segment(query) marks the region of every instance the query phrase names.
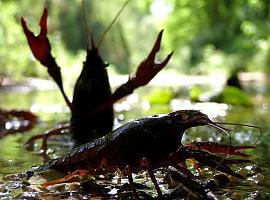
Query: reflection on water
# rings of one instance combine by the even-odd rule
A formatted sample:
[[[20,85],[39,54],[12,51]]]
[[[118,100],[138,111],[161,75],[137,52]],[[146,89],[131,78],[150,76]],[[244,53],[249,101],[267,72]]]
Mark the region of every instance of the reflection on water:
[[[159,105],[151,106],[148,102],[141,98],[146,91],[140,90],[140,95],[134,94],[115,105],[117,122],[116,126],[135,118],[139,118],[148,114],[157,113],[163,113],[179,109],[196,109],[201,110],[216,120],[257,125],[263,129],[263,134],[260,141],[258,142],[256,150],[247,151],[254,156],[253,160],[257,162],[256,168],[257,176],[250,180],[239,181],[234,188],[230,188],[235,192],[227,191],[226,199],[233,195],[240,194],[243,198],[260,199],[260,197],[270,197],[270,183],[267,181],[270,176],[270,156],[269,152],[270,146],[269,118],[270,114],[269,104],[266,97],[257,97],[257,105],[251,108],[232,107],[225,104],[209,103],[192,103],[181,96],[174,99],[167,105]],[[61,95],[56,91],[52,90],[48,91],[40,91],[34,90],[27,93],[22,93],[7,91],[1,92],[0,99],[1,108],[10,109],[30,109],[40,117],[40,124],[32,130],[28,132],[8,136],[0,140],[0,177],[4,175],[24,171],[43,162],[42,158],[37,155],[37,151],[32,152],[25,149],[24,144],[32,135],[41,133],[45,130],[54,126],[54,123],[69,120],[69,114]],[[188,132],[184,139],[187,141],[197,140],[220,141],[228,143],[228,138],[220,133],[216,132],[213,133],[213,129],[204,128],[195,128]],[[259,134],[258,130],[239,126],[229,126],[228,129],[234,129],[231,133],[234,144],[241,144],[252,145]],[[54,157],[68,150],[68,146],[58,145],[62,142],[56,139],[50,143],[51,147],[56,153],[52,155]],[[250,169],[240,169],[248,171]]]

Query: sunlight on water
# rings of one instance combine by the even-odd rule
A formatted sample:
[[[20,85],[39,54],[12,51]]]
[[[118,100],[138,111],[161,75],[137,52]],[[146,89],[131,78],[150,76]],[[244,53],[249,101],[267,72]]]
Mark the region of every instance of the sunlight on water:
[[[127,98],[115,104],[117,123],[122,124],[132,119],[139,118],[150,113],[164,113],[180,109],[193,109],[200,110],[205,113],[211,118],[230,122],[250,124],[254,124],[261,127],[264,133],[261,140],[258,142],[256,150],[251,150],[247,152],[255,156],[253,158],[258,165],[247,165],[236,169],[242,173],[252,173],[247,180],[238,181],[232,189],[227,191],[224,199],[239,196],[245,198],[270,197],[270,187],[268,183],[264,181],[270,176],[269,163],[270,158],[266,160],[269,156],[270,142],[268,138],[270,134],[267,119],[270,114],[268,104],[267,105],[246,109],[232,107],[226,104],[210,103],[194,103],[188,100],[183,100],[179,98],[171,100],[169,104],[165,106],[166,111],[164,112],[164,107],[151,104],[145,100],[142,101],[141,94],[134,93]],[[5,137],[0,140],[0,177],[2,177],[30,169],[33,166],[40,165],[43,161],[42,157],[38,156],[40,141],[35,147],[36,151],[29,151],[25,149],[24,143],[33,135],[41,133],[45,130],[54,126],[54,124],[63,121],[68,121],[70,116],[68,110],[63,101],[61,96],[55,95],[54,91],[39,92],[35,91],[28,94],[7,93],[0,96],[1,106],[7,108],[14,108],[25,109],[29,108],[40,116],[43,123],[31,131],[20,134],[10,135]],[[228,138],[222,134],[216,132],[211,128],[202,127],[200,128],[195,128],[188,132],[183,138],[183,142],[195,140],[200,141],[207,141],[220,142],[227,141]],[[239,126],[235,126],[230,133],[233,139],[234,144],[239,144],[252,145],[258,136],[257,130]],[[51,157],[58,156],[69,149],[69,146],[64,147],[58,144],[63,143],[63,139],[55,139],[48,142],[52,151]],[[10,183],[10,177],[0,181],[0,197],[10,197],[10,191],[19,186]],[[18,125],[16,121],[5,124],[7,128]],[[110,193],[115,194],[118,189],[112,187]],[[137,181],[146,181],[136,175]],[[19,98],[23,99],[19,102],[13,102]],[[162,185],[163,190],[167,190],[167,186]],[[8,188],[8,190],[1,190],[1,188]],[[24,195],[31,195],[29,191]],[[64,139],[67,143],[69,139]],[[113,180],[117,182],[117,178]]]

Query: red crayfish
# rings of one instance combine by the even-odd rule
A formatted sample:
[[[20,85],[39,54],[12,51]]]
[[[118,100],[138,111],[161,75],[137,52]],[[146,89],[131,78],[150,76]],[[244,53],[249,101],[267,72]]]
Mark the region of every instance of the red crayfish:
[[[120,99],[132,93],[138,87],[146,85],[158,72],[164,68],[169,61],[173,53],[169,54],[165,60],[159,63],[155,63],[155,56],[159,50],[163,31],[160,32],[154,45],[149,55],[138,67],[136,74],[132,77],[124,84],[119,87],[112,95],[106,69],[106,65],[98,53],[98,49],[94,43],[93,38],[91,41],[91,49],[87,49],[87,56],[81,73],[74,88],[74,93],[72,102],[70,102],[64,91],[60,69],[51,53],[51,46],[47,34],[47,9],[45,8],[40,21],[41,30],[39,35],[35,36],[28,28],[24,19],[21,17],[21,23],[25,34],[33,54],[38,61],[47,68],[49,74],[57,84],[67,104],[71,111],[72,116],[70,125],[66,125],[57,130],[49,131],[46,136],[58,134],[61,130],[70,128],[71,127],[76,146],[80,145],[107,134],[112,130],[113,123],[114,119],[113,114],[113,104]],[[40,136],[36,136],[29,140],[28,144],[32,144],[35,139],[42,138],[48,138],[41,135]]]
[[[110,173],[118,171],[127,176],[135,197],[139,197],[133,184],[132,173],[136,173],[142,169],[146,169],[157,191],[159,198],[163,195],[153,172],[155,169],[166,166],[172,166],[191,177],[193,176],[188,170],[185,163],[186,159],[194,159],[202,164],[238,178],[242,178],[243,176],[231,170],[228,165],[233,164],[252,162],[246,159],[229,159],[213,154],[214,153],[246,157],[249,155],[239,152],[240,149],[254,148],[254,146],[240,146],[222,145],[208,142],[193,143],[186,145],[181,144],[182,137],[186,130],[193,127],[208,125],[223,131],[227,133],[225,128],[212,121],[204,114],[196,110],[180,110],[168,114],[156,115],[146,117],[132,121],[114,130],[110,133],[102,137],[74,149],[70,152],[39,167],[37,170],[45,170],[52,169],[69,172],[74,172],[60,181],[69,179],[76,175],[88,173],[95,175]],[[60,182],[56,179],[55,181],[44,183],[45,187]]]
[[[15,133],[28,131],[32,129],[36,123],[37,123],[38,119],[36,115],[29,111],[17,110],[6,110],[0,109],[0,138],[4,137],[6,135]]]
[[[38,117],[33,113],[29,111],[21,110],[10,110],[0,109],[0,138],[1,138],[9,134],[28,131],[32,129],[37,122],[38,121]],[[2,87],[3,78],[2,80],[0,76],[0,87]]]
[[[21,18],[22,26],[30,47],[36,59],[47,68],[49,74],[57,84],[72,114],[71,123],[64,126],[56,130],[49,131],[47,135],[54,135],[65,129],[71,129],[77,146],[83,144],[68,153],[41,166],[36,170],[41,170],[54,169],[73,173],[62,179],[65,180],[77,175],[88,173],[95,175],[111,173],[118,171],[127,176],[135,197],[139,197],[134,186],[132,177],[132,173],[136,173],[142,169],[146,169],[157,191],[159,197],[162,197],[162,193],[153,171],[161,167],[172,166],[181,171],[191,178],[193,175],[187,168],[185,163],[186,159],[192,158],[202,164],[236,177],[241,178],[243,176],[230,169],[229,164],[236,164],[250,162],[250,160],[244,159],[228,159],[215,154],[233,155],[245,157],[249,155],[239,152],[239,150],[249,148],[254,148],[254,146],[242,146],[222,145],[214,143],[193,143],[185,145],[181,143],[184,132],[191,127],[208,125],[214,127],[227,133],[225,128],[212,121],[204,114],[195,110],[180,110],[167,114],[151,116],[132,121],[112,131],[113,119],[113,104],[120,99],[133,92],[133,90],[148,83],[160,70],[164,68],[171,58],[172,53],[168,55],[166,59],[160,63],[155,63],[155,56],[159,50],[162,36],[162,30],[159,34],[153,48],[148,56],[139,66],[135,75],[122,85],[113,93],[111,93],[106,66],[102,59],[98,53],[98,48],[92,39],[92,48],[87,50],[87,56],[81,73],[76,83],[72,103],[64,92],[60,69],[51,53],[51,46],[47,34],[47,9],[45,9],[40,21],[41,33],[36,37],[27,27],[25,20]],[[60,182],[57,180],[43,184],[44,187]],[[42,135],[31,138],[29,144],[38,138],[47,138]]]

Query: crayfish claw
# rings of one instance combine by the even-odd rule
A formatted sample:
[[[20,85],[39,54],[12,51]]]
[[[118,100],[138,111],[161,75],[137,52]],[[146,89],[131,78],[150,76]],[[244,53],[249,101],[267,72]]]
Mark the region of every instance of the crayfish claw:
[[[163,33],[164,29],[162,29],[159,33],[155,43],[153,47],[146,60],[150,60],[154,61],[156,53],[160,50],[160,46]]]
[[[251,163],[256,163],[254,161],[246,159],[225,159],[224,162],[229,165],[232,164],[236,164]]]
[[[235,146],[224,144],[220,144],[212,142],[196,142],[196,141],[189,144],[188,145],[188,146],[192,146],[194,149],[205,150],[214,153],[229,155],[232,155],[244,157],[251,157],[248,154],[240,152],[239,150],[250,149],[255,149],[255,146],[245,146],[243,145]]]
[[[42,16],[39,23],[40,27],[40,32],[36,37],[33,32],[29,30],[27,25],[26,22],[22,16],[21,19],[21,24],[29,45],[34,56],[34,57],[44,65],[49,68],[49,66],[46,66],[47,61],[48,59],[51,55],[51,48],[50,43],[47,36],[47,19],[48,13],[46,8],[44,8]]]
[[[156,53],[159,51],[162,37],[163,29],[159,34],[153,47],[147,58],[142,61],[138,67],[136,72],[134,76],[130,77],[127,82],[123,84],[118,88],[115,91],[112,95],[109,101],[104,104],[103,103],[101,107],[96,110],[101,110],[110,105],[111,105],[120,99],[127,95],[132,93],[135,89],[141,86],[147,85],[157,74],[158,72],[166,66],[170,59],[173,53],[172,51],[168,56],[167,56],[165,60],[159,63],[156,63],[155,60]]]
[[[40,32],[36,37],[32,31],[30,31],[23,17],[21,17],[21,24],[28,43],[31,50],[34,56],[40,63],[46,67],[49,74],[51,76],[58,86],[63,96],[66,103],[72,112],[72,105],[64,91],[63,86],[61,73],[60,69],[51,53],[51,45],[47,35],[47,22],[48,12],[46,7],[45,7],[39,24],[40,26]]]
[[[155,63],[155,57],[157,53],[160,49],[160,46],[163,33],[164,29],[162,29],[159,33],[155,43],[153,47],[145,61],[151,63],[152,63],[155,73],[156,75],[163,67],[167,66],[166,65],[169,61],[173,53],[173,51],[169,54],[168,55],[165,60],[159,63]]]
[[[154,64],[154,73],[155,75],[166,66],[170,59],[173,54],[173,52],[171,52],[166,58],[166,59],[159,63]]]
[[[177,151],[171,158],[177,161],[182,161],[190,158],[194,159],[201,164],[204,165],[208,166],[212,168],[220,171],[238,178],[243,178],[243,176],[234,172],[228,165],[231,164],[248,163],[252,161],[248,160],[232,159],[227,159],[201,150],[197,150],[190,146],[181,146]]]
[[[135,77],[132,79],[137,87],[140,86],[146,85],[149,81],[150,82],[159,71],[164,68],[169,61],[173,53],[174,52],[170,53],[164,61],[160,63],[155,63],[155,57],[160,48],[160,44],[162,37],[163,29],[159,34],[155,43],[151,51],[148,56],[139,66],[136,73]]]

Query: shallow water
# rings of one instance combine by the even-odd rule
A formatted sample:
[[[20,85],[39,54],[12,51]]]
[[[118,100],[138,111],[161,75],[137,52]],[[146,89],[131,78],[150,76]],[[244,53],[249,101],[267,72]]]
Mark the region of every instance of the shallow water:
[[[143,90],[139,90],[139,96],[136,92],[125,100],[115,105],[117,122],[116,126],[123,124],[127,121],[154,113],[163,113],[179,109],[197,109],[201,110],[217,121],[251,124],[261,127],[263,134],[260,139],[256,144],[256,150],[251,150],[247,152],[253,155],[252,159],[256,164],[243,165],[234,169],[243,174],[250,174],[248,180],[234,181],[227,187],[214,192],[221,198],[228,199],[266,199],[270,198],[270,182],[269,184],[270,171],[269,167],[270,159],[269,148],[270,150],[270,122],[269,124],[270,105],[267,96],[261,94],[253,97],[257,104],[251,108],[232,107],[225,104],[207,103],[192,103],[188,101],[182,96],[178,96],[167,105],[150,105],[145,101],[143,97],[147,92]],[[0,140],[0,199],[10,199],[21,196],[22,200],[25,191],[21,188],[23,184],[12,180],[21,179],[17,177],[15,179],[12,175],[28,170],[33,166],[41,165],[44,159],[38,155],[39,152],[40,142],[38,142],[34,151],[27,151],[24,144],[30,137],[53,127],[57,123],[68,120],[70,116],[58,91],[51,90],[41,91],[13,92],[14,90],[1,91],[0,102],[1,108],[10,109],[30,109],[40,117],[40,122],[35,128],[28,132],[6,136]],[[213,141],[228,143],[228,137],[223,134],[212,129],[213,128],[193,128],[184,137],[183,143],[194,140]],[[259,135],[259,131],[255,129],[238,126],[228,126],[228,128],[234,129],[231,134],[233,144],[238,145],[238,144],[253,145]],[[69,145],[63,145],[64,141],[69,141],[68,137],[56,138],[49,141],[50,149],[52,149],[51,158],[57,157],[70,149]],[[32,195],[37,199],[42,199],[51,198],[54,194],[56,199],[59,197],[51,191],[48,193],[27,190],[27,195]],[[88,197],[81,194],[80,198],[71,192],[67,196],[74,195],[79,199]],[[60,193],[57,189],[55,193]]]

